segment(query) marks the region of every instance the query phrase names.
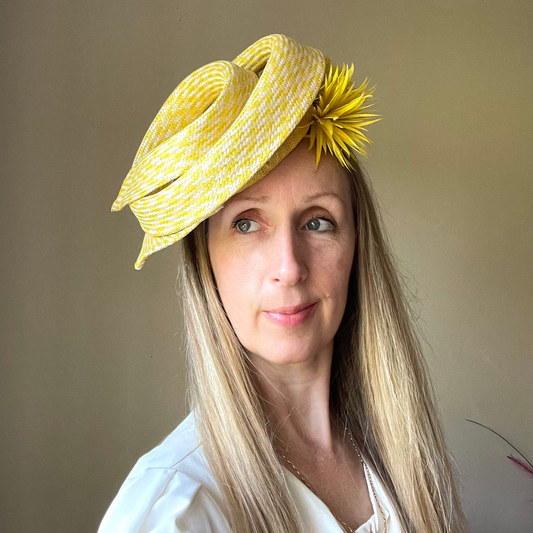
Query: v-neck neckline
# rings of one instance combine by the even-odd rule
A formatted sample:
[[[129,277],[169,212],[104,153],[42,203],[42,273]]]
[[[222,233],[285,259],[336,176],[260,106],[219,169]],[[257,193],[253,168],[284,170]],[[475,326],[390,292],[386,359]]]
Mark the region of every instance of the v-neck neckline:
[[[373,510],[373,514],[362,524],[355,530],[355,533],[367,533],[378,531],[382,520],[379,515],[379,511],[374,493],[370,484],[369,477],[365,474],[365,479],[369,496]],[[345,530],[326,504],[300,479],[290,470],[286,466],[282,464],[283,467],[290,476],[294,479],[301,490],[312,500],[324,509],[338,526],[340,532],[344,532]],[[376,477],[369,466],[367,465],[368,471],[375,485],[376,485]],[[382,502],[381,504],[385,516],[385,520],[387,520],[389,515],[388,511],[384,508]]]

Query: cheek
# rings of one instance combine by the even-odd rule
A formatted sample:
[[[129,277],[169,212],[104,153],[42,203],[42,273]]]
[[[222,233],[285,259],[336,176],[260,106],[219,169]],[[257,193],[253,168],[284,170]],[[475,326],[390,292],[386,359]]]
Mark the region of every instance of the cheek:
[[[342,290],[348,282],[353,261],[354,253],[354,247],[346,243],[337,243],[320,250],[319,253],[313,254],[313,262],[312,269],[316,275],[315,278],[318,281],[322,280],[334,292]]]
[[[327,254],[321,254],[314,264],[314,283],[319,295],[323,298],[325,324],[328,324],[327,328],[337,329],[341,321],[345,311],[347,300],[350,276],[353,260],[353,248],[350,246],[332,246]]]
[[[237,335],[246,330],[253,314],[253,296],[256,292],[255,287],[254,269],[250,268],[250,262],[240,255],[229,250],[218,250],[210,256],[216,284],[225,311]]]
[[[354,254],[354,250],[352,247],[349,252],[343,254],[337,259],[336,270],[339,274],[339,275],[345,283],[347,283],[350,275],[353,264]]]

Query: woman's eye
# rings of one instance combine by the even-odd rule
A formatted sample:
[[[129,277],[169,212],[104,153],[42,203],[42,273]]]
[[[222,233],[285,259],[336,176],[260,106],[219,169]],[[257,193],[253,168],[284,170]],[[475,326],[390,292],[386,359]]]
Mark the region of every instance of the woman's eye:
[[[259,225],[258,223],[249,219],[240,219],[233,224],[233,227],[236,227],[239,232],[244,233],[249,233],[258,229]]]
[[[317,217],[310,220],[306,225],[307,229],[314,231],[327,231],[333,228],[333,224],[327,218]]]

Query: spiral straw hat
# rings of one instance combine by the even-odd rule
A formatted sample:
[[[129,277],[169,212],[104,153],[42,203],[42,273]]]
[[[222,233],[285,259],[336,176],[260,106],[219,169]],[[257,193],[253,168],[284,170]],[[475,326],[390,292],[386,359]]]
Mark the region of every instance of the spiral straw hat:
[[[271,171],[308,133],[313,120],[326,125],[316,139],[319,151],[321,142],[333,152],[332,146],[324,141],[330,129],[330,122],[321,119],[313,103],[324,84],[326,67],[330,63],[319,50],[300,44],[285,36],[275,34],[260,39],[232,61],[215,61],[198,69],[181,82],[165,102],[145,134],[130,170],[111,209],[116,212],[128,204],[145,232],[141,250],[134,267],[140,270],[148,256],[182,239],[204,220],[218,211],[229,198],[255,183]],[[359,125],[372,122],[370,114],[360,114]],[[359,91],[359,106],[370,94]],[[358,140],[370,141],[357,129]]]

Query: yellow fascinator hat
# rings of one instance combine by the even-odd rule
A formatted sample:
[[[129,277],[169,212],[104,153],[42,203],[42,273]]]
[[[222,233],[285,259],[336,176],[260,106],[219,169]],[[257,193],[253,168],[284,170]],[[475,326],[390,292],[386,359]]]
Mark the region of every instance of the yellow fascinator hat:
[[[116,212],[129,205],[145,233],[141,250],[134,267],[140,270],[148,256],[182,239],[204,220],[218,211],[229,198],[255,183],[265,176],[307,136],[310,140],[310,149],[315,147],[317,167],[322,153],[328,151],[349,169],[356,152],[364,154],[364,143],[371,142],[365,135],[365,126],[380,119],[368,111],[372,90],[367,88],[366,81],[357,89],[351,80],[353,68],[335,66],[318,50],[301,44],[283,35],[276,34],[264,37],[249,47],[232,61],[217,61],[201,67],[180,83],[165,102],[145,134],[130,170],[111,209]]]

